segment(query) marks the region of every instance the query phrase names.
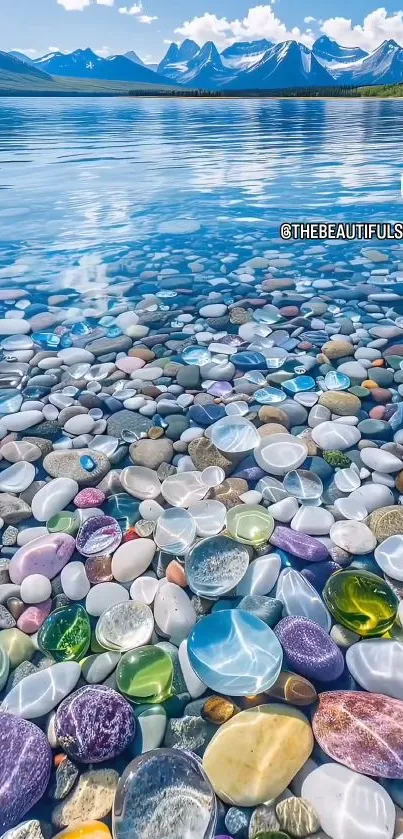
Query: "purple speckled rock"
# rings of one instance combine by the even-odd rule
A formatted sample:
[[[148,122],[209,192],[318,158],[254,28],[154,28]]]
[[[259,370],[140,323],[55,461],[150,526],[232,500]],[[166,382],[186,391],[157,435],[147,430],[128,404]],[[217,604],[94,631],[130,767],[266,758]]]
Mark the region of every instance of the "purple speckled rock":
[[[319,697],[319,705],[313,717],[313,731],[320,746],[330,757],[359,773],[384,778],[403,779],[403,702],[383,695],[364,692],[343,691],[323,692]]]
[[[329,553],[326,547],[316,538],[300,532],[294,531],[289,528],[281,526],[276,526],[270,539],[271,544],[286,551],[291,554],[306,561],[315,562],[320,562],[329,559]]]
[[[90,487],[82,489],[73,500],[73,502],[78,509],[96,508],[102,505],[105,500],[105,493],[101,490],[95,487]]]
[[[17,824],[28,811],[39,801],[46,791],[50,776],[52,757],[51,749],[45,735],[36,725],[21,718],[5,713],[0,713],[0,834]]]
[[[11,559],[9,569],[10,578],[12,582],[19,585],[28,576],[34,574],[41,574],[52,580],[70,560],[75,548],[75,541],[72,536],[64,533],[53,533],[38,538],[19,548]]]
[[[326,682],[335,680],[340,677],[344,669],[344,659],[340,650],[327,633],[319,624],[305,617],[296,616],[283,618],[275,627],[274,631],[283,648],[290,669],[310,679]]]
[[[86,520],[81,527],[76,538],[76,545],[77,549],[82,555],[87,557],[112,553],[120,545],[122,538],[122,531],[117,521],[112,516],[94,516]]]
[[[59,742],[71,759],[84,763],[99,763],[116,757],[128,746],[135,734],[135,719],[130,704],[114,690],[102,685],[84,687],[74,692],[62,702],[57,710],[55,721],[55,731]]]

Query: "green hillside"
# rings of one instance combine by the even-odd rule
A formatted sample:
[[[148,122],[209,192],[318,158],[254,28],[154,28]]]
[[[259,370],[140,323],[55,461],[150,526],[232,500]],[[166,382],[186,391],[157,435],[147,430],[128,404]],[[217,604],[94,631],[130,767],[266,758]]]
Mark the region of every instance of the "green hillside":
[[[39,78],[30,73],[27,66],[27,72],[15,74],[2,70],[0,74],[0,95],[90,95],[127,95],[133,92],[141,91],[146,94],[160,90],[167,93],[176,89],[174,85],[168,85],[164,86],[147,83],[136,84],[132,82],[111,82],[99,80],[86,80],[55,77],[49,76],[49,80]]]

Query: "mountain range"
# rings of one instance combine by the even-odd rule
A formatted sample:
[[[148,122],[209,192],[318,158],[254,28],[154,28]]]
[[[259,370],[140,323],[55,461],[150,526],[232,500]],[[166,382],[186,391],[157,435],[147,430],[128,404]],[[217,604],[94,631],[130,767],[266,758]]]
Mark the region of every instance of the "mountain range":
[[[147,65],[134,51],[102,58],[89,48],[76,50],[70,53],[53,52],[34,60],[20,52],[0,53],[0,83],[2,74],[26,74],[28,78],[87,80],[109,83],[132,83],[137,86],[161,86],[218,91],[277,90],[341,86],[354,87],[403,83],[403,48],[394,40],[385,41],[370,54],[358,47],[354,48],[345,47],[326,36],[320,36],[310,49],[302,44],[292,40],[274,44],[265,39],[235,43],[220,52],[212,41],[200,47],[195,41],[187,39],[180,44],[172,43],[159,64]]]

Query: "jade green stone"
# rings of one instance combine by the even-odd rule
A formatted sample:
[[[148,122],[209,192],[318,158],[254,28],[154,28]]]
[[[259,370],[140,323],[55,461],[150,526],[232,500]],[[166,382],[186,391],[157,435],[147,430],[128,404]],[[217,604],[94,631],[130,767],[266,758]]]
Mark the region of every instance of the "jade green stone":
[[[338,623],[364,637],[380,636],[387,632],[392,626],[395,620],[399,603],[399,599],[390,586],[380,577],[367,571],[349,569],[336,572],[328,580],[323,591],[323,598],[330,612]]]
[[[331,450],[323,452],[323,459],[333,468],[347,468],[351,466],[351,461],[343,452],[337,451],[332,451]]]
[[[400,368],[400,364],[402,360],[402,356],[392,355],[391,355],[387,357],[387,363],[388,367],[390,367],[395,370],[398,370],[402,368]]]
[[[289,839],[289,835],[281,831],[264,831],[266,832],[261,832],[255,835],[252,839]]]
[[[0,692],[6,684],[9,673],[10,667],[10,663],[9,658],[7,653],[4,649],[0,648]]]
[[[230,535],[235,539],[243,543],[258,547],[265,544],[269,540],[274,528],[274,520],[270,513],[263,507],[259,505],[249,505],[241,504],[230,509],[227,513],[227,529]]]
[[[38,634],[38,644],[41,651],[52,656],[56,662],[68,661],[80,661],[85,655],[90,645],[91,637],[91,629],[88,616],[84,608],[78,604],[73,604],[57,609],[47,617]]]
[[[122,657],[117,667],[116,674],[116,680],[119,691],[137,704],[159,704],[172,695],[173,669],[173,661],[166,651],[154,646],[144,646],[127,652]]]
[[[54,515],[47,521],[46,526],[50,533],[62,532],[74,536],[77,534],[80,527],[80,521],[79,516],[76,512],[66,511],[62,511],[59,513]]]
[[[30,661],[35,652],[35,647],[30,637],[17,628],[12,628],[0,631],[0,649],[8,656],[10,669],[13,670],[25,661]]]
[[[357,385],[356,385],[349,388],[347,392],[351,393],[356,396],[360,399],[366,398],[366,397],[370,396],[371,391],[368,389],[364,387]]]

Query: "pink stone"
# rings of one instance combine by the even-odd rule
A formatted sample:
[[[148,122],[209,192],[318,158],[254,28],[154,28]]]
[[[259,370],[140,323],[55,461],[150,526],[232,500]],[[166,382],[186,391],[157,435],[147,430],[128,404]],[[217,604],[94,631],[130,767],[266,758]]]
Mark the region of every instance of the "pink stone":
[[[383,417],[385,413],[385,407],[381,405],[380,405],[373,407],[369,412],[369,416],[371,419],[382,420]]]
[[[19,586],[25,578],[32,574],[41,574],[52,580],[62,569],[70,559],[75,549],[75,539],[67,533],[54,533],[40,537],[19,548],[10,561],[9,572],[11,581]]]
[[[20,617],[17,623],[18,629],[27,634],[33,634],[38,631],[50,613],[52,602],[50,599],[37,605],[28,607]]]
[[[90,487],[81,490],[75,497],[73,501],[77,508],[84,509],[98,507],[102,505],[106,497],[103,491],[94,487]]]
[[[117,368],[122,371],[129,374],[141,368],[145,365],[145,361],[143,359],[136,357],[127,356],[119,359],[115,363]]]

